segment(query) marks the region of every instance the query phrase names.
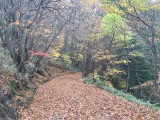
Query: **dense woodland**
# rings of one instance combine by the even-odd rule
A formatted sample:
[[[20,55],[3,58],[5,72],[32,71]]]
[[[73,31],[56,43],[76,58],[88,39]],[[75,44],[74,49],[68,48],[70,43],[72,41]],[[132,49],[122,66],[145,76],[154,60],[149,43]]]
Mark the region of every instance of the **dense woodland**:
[[[84,78],[94,83],[103,84],[109,87],[113,87],[126,93],[130,93],[136,97],[145,101],[149,101],[153,104],[160,106],[160,81],[159,77],[160,67],[160,0],[0,0],[0,66],[1,72],[14,77],[15,83],[14,85],[7,82],[8,87],[13,91],[13,87],[23,88],[27,84],[34,78],[37,73],[42,74],[46,72],[50,64],[73,71],[81,71]],[[0,94],[0,100],[3,95]],[[0,87],[0,92],[3,90]]]

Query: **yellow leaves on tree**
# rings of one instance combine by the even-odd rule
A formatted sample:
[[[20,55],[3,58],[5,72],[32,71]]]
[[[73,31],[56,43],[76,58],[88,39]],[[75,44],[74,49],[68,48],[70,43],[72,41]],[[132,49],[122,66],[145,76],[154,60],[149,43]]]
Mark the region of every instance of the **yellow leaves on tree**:
[[[61,55],[60,53],[56,52],[53,54],[53,60],[58,60]]]
[[[33,24],[33,21],[31,20],[29,20],[27,21],[29,25]]]
[[[19,20],[15,20],[17,21],[11,23],[10,25],[18,25],[16,26],[20,25],[21,22]]]
[[[70,56],[66,54],[64,54],[63,53],[62,58],[64,62],[64,63],[69,64],[71,63]]]
[[[149,3],[148,0],[121,0],[117,2],[118,1],[114,1],[114,2],[110,0],[104,0],[104,4],[101,5],[101,7],[107,14],[110,13],[115,13],[121,16],[122,16],[127,13],[135,13],[135,11],[136,9],[136,12],[141,11],[147,11],[151,9],[159,9],[159,4],[154,3],[154,4]]]

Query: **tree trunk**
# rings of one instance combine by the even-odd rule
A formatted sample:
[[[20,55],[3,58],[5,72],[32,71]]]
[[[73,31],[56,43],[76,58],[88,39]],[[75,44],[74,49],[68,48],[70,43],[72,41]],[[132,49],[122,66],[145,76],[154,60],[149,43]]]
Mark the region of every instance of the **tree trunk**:
[[[155,40],[155,12],[156,11],[152,10],[152,14],[153,12],[152,17],[151,32],[152,37],[151,38],[151,43],[152,57],[153,72],[154,81],[153,79],[153,83],[154,89],[156,92],[158,89],[158,83],[157,82],[159,78],[158,73],[158,57],[157,48]]]

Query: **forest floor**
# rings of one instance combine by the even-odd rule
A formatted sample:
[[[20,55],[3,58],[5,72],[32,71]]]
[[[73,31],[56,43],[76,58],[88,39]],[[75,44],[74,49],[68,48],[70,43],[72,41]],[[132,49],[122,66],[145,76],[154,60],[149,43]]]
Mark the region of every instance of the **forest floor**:
[[[132,102],[130,102],[124,99],[113,94],[96,87],[95,85],[88,85],[83,83],[83,81],[81,73],[71,73],[69,74],[64,75],[55,78],[49,82],[39,87],[35,95],[34,100],[28,108],[23,110],[20,112],[21,116],[20,120],[160,120],[160,112],[152,110],[151,108],[145,107]]]

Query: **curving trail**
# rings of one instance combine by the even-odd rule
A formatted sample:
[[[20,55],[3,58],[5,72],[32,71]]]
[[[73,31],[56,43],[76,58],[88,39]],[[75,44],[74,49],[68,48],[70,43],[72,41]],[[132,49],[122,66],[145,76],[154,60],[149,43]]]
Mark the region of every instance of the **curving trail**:
[[[74,73],[70,74],[58,77],[47,83],[43,85],[37,90],[34,101],[33,102],[28,109],[25,109],[21,114],[21,120],[160,120],[160,113],[159,113],[148,108],[143,106],[138,105],[135,103],[130,102],[120,97],[114,95],[110,93],[98,88],[93,85],[87,85],[82,82],[81,73]]]

